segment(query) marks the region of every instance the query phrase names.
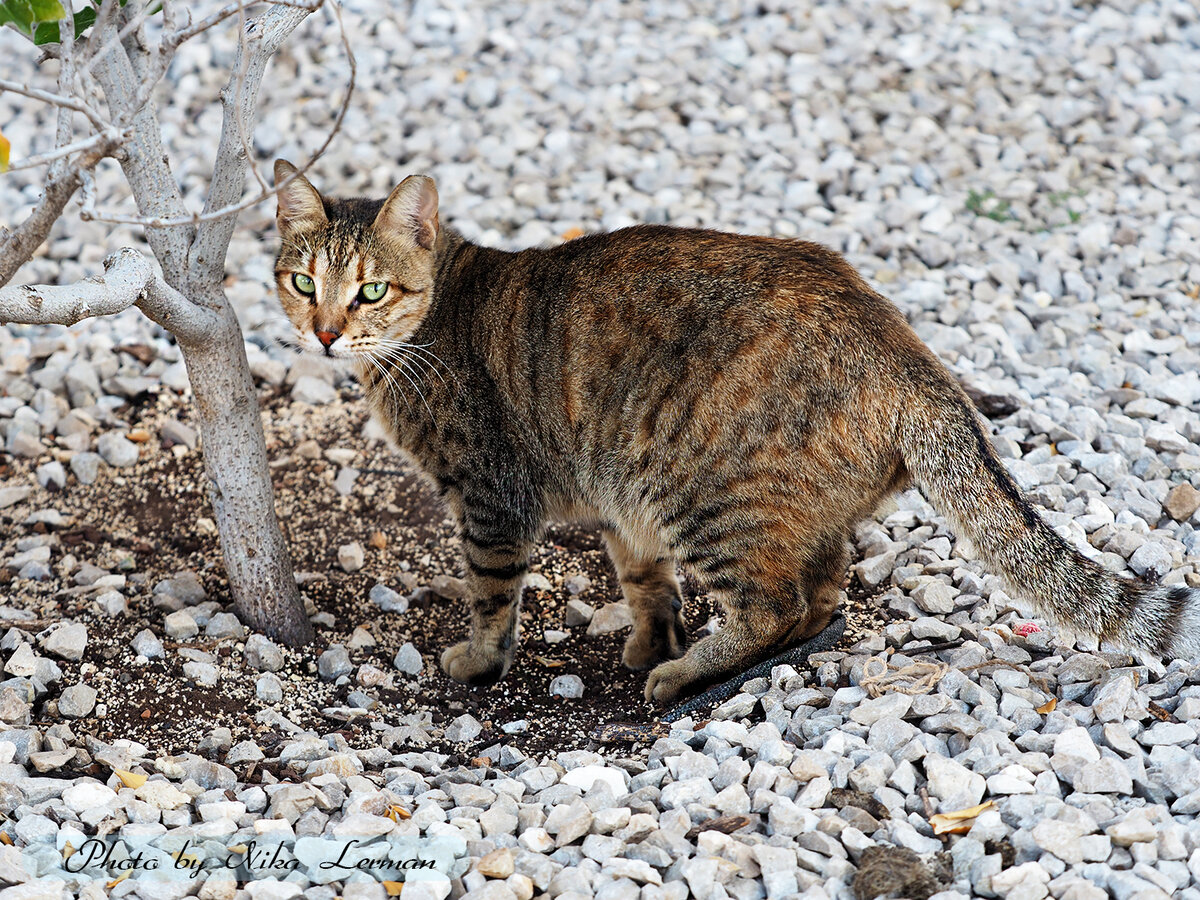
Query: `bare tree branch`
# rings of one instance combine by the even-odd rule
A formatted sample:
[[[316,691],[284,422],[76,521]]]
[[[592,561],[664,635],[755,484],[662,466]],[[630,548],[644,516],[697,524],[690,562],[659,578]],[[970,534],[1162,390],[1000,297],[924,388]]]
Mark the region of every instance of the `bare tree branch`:
[[[64,19],[59,22],[60,66],[58,82],[58,92],[61,96],[73,93],[75,77],[74,42],[74,19]],[[58,112],[55,146],[61,151],[70,145],[73,132],[72,111],[64,107],[59,107]],[[60,175],[65,171],[66,161],[55,162],[50,171],[51,177]]]
[[[104,259],[105,272],[70,285],[29,285],[11,286],[0,289],[0,324],[11,322],[33,325],[55,324],[69,326],[91,317],[113,315],[136,305],[150,318],[182,339],[198,339],[215,327],[218,320],[212,312],[194,304],[159,278],[152,263],[138,251],[123,247]]]
[[[6,91],[20,94],[42,101],[59,108],[65,108],[79,112],[86,116],[97,129],[103,130],[110,127],[110,123],[88,104],[77,98],[49,92],[34,88],[6,79],[0,79],[0,92]]]
[[[23,164],[50,163],[46,191],[32,215],[11,233],[0,230],[0,287],[38,246],[72,195],[83,188],[82,219],[97,218],[93,167],[120,147],[119,159],[140,214],[110,218],[148,227],[146,237],[163,273],[137,251],[125,249],[105,260],[105,274],[68,286],[1,287],[0,321],[71,324],[89,316],[113,314],[134,305],[177,337],[192,385],[212,504],[235,608],[245,624],[296,645],[312,640],[313,631],[300,600],[283,536],[278,523],[260,416],[238,319],[223,293],[224,262],[237,211],[265,199],[269,190],[242,200],[247,165],[253,165],[250,139],[260,83],[270,56],[321,0],[284,0],[241,29],[237,64],[222,95],[225,117],[210,194],[203,214],[189,216],[163,147],[153,94],[179,43],[233,15],[243,18],[247,0],[238,0],[194,26],[180,0],[164,0],[164,37],[157,48],[149,46],[142,28],[147,0],[131,0],[123,12],[117,0],[103,0],[83,57],[77,57],[72,35],[60,29],[60,44],[53,54],[61,60],[58,94],[17,86],[23,94],[58,105],[59,115],[54,149]],[[355,65],[340,15],[336,12],[352,74],[341,109],[318,157],[340,129],[354,88]],[[82,111],[99,132],[74,138],[72,115]],[[106,122],[84,99],[103,96],[112,122]]]
[[[172,172],[162,143],[160,126],[155,110],[139,101],[141,85],[125,51],[114,49],[97,62],[94,72],[104,92],[111,114],[116,117],[131,116],[132,137],[125,143],[121,164],[141,215],[152,219],[177,218],[187,213],[179,186]],[[146,237],[169,282],[181,286],[186,283],[188,249],[195,235],[194,226],[183,225],[179,227],[148,230]],[[105,33],[93,33],[90,39],[102,43],[117,31],[110,16]],[[104,11],[103,5],[97,26]]]
[[[236,15],[251,3],[243,2],[233,2],[201,20],[173,32],[164,38],[164,44],[175,47],[194,36],[215,26]],[[312,12],[323,6],[324,0],[307,0],[274,0],[273,5]]]
[[[123,44],[127,37],[142,26],[150,10],[157,6],[153,0],[146,0],[139,7],[132,16],[126,16],[121,28],[115,35],[111,35],[102,45],[93,45],[89,38],[87,59],[81,69],[81,73],[85,75],[90,74],[95,64],[119,44]],[[124,10],[129,9],[128,3]],[[148,48],[142,47],[148,52]]]
[[[106,223],[136,225],[152,229],[162,229],[183,226],[202,226],[206,223],[219,222],[275,196],[277,191],[305,173],[325,152],[340,132],[351,101],[356,83],[356,61],[340,15],[340,10],[334,6],[350,71],[350,76],[334,122],[322,143],[297,172],[283,181],[235,202],[243,184],[248,158],[244,151],[233,159],[237,164],[238,180],[221,177],[228,169],[216,166],[211,190],[203,212],[171,217],[126,214],[102,210],[90,210],[85,214],[85,218]],[[274,3],[272,11],[281,6],[286,11],[306,14],[311,11],[306,5]],[[229,125],[229,85],[221,95],[226,102],[227,117],[223,130],[223,141]],[[237,191],[218,190],[218,180],[236,185]],[[249,111],[253,111],[258,85],[262,77],[260,73],[254,87],[255,97],[249,98]],[[229,198],[227,205],[221,205],[213,200],[223,195]],[[218,159],[229,158],[219,149]],[[250,27],[255,27],[259,20],[255,20]],[[232,224],[228,230],[232,233]]]
[[[111,155],[117,144],[103,142],[79,158],[59,176],[50,178],[37,205],[28,217],[13,230],[0,229],[0,286],[7,284],[14,274],[32,255],[45,239],[54,224],[61,215],[67,203],[79,188],[84,178],[104,156]]]
[[[110,255],[104,260],[105,274],[90,277],[76,284],[60,286],[40,285],[13,286],[0,289],[0,321],[27,324],[51,324],[72,325],[88,317],[115,314],[135,305],[154,276],[153,266],[140,254],[127,248]]]
[[[221,137],[216,156],[211,184],[204,211],[205,215],[237,206],[244,189],[246,169],[251,159],[251,150],[245,137],[245,121],[255,121],[259,88],[268,62],[285,40],[309,14],[311,10],[274,6],[265,15],[244,27],[238,53],[230,80],[222,92],[224,114]],[[226,215],[200,223],[191,251],[190,264],[211,275],[224,265],[225,252],[235,225],[234,215]]]
[[[93,133],[89,137],[59,146],[54,150],[26,158],[10,165],[7,171],[12,172],[40,166],[56,161],[63,160],[72,154],[106,144],[117,146],[130,136],[129,132],[116,129],[106,129],[105,131]]]
[[[158,59],[154,58],[146,38],[144,25],[149,11],[157,6],[156,2],[152,3],[146,0],[136,3],[131,0],[121,8],[119,17],[121,26],[118,37],[139,79],[146,80],[151,66],[158,64]]]

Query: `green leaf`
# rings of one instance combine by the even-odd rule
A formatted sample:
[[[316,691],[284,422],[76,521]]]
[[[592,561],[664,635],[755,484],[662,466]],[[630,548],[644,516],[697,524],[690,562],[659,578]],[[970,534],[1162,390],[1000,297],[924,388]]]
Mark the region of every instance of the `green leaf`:
[[[0,25],[11,25],[24,34],[30,34],[33,22],[33,12],[31,4],[26,0],[0,0]]]
[[[94,3],[92,6],[86,6],[74,13],[75,39],[80,39],[86,30],[95,24],[97,16],[97,7]],[[59,42],[60,37],[57,23],[47,22],[37,26],[34,38],[34,43],[39,45]],[[152,15],[161,11],[161,4],[157,4],[148,14]],[[120,0],[120,6],[125,7],[127,0]],[[57,2],[57,0],[50,0],[50,2]]]
[[[59,22],[43,22],[36,27],[34,34],[34,44],[39,45],[58,43],[60,39]],[[94,8],[86,7],[81,11],[74,13],[74,19],[75,39],[79,38],[84,30],[92,25],[96,18],[96,12]]]
[[[46,22],[57,21],[67,17],[67,11],[59,0],[29,0],[35,22]]]
[[[56,23],[60,20],[68,17],[68,13],[59,0],[0,0],[0,25],[10,25],[27,37],[34,37],[39,25],[46,23]]]

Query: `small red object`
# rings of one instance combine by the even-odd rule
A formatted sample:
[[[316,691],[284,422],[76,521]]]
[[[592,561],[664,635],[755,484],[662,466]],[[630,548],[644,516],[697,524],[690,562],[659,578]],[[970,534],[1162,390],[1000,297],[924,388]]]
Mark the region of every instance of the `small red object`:
[[[1029,634],[1041,632],[1041,628],[1036,624],[1031,622],[1027,622],[1016,626],[1013,630],[1015,634],[1022,637],[1027,637]]]

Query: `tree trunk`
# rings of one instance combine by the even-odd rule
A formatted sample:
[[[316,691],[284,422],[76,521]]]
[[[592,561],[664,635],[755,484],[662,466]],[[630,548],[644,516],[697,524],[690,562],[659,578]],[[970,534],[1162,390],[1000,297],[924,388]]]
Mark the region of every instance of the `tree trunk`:
[[[219,325],[201,338],[179,339],[198,411],[208,487],[236,613],[245,625],[295,647],[311,641],[314,635],[296,585],[289,555],[279,526],[256,392],[251,378],[240,326],[228,302],[216,309]]]

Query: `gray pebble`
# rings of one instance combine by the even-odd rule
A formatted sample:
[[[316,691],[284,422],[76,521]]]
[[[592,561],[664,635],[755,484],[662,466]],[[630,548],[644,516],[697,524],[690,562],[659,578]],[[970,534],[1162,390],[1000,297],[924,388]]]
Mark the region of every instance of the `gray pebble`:
[[[552,680],[549,692],[551,696],[557,696],[566,699],[578,699],[584,695],[584,685],[582,681],[577,675],[568,674],[559,676]]]
[[[97,450],[102,459],[108,464],[118,468],[125,468],[133,466],[138,462],[139,454],[138,446],[127,439],[123,433],[117,432],[107,432],[99,437],[97,441]]]
[[[321,678],[326,681],[334,681],[341,677],[350,673],[353,669],[347,650],[343,645],[333,644],[318,657],[318,670]]]
[[[393,663],[396,669],[406,674],[414,676],[421,674],[424,668],[424,662],[420,653],[411,642],[405,642],[396,654]]]
[[[131,646],[135,653],[147,659],[162,658],[166,655],[162,642],[148,629],[142,629],[131,642]]]

